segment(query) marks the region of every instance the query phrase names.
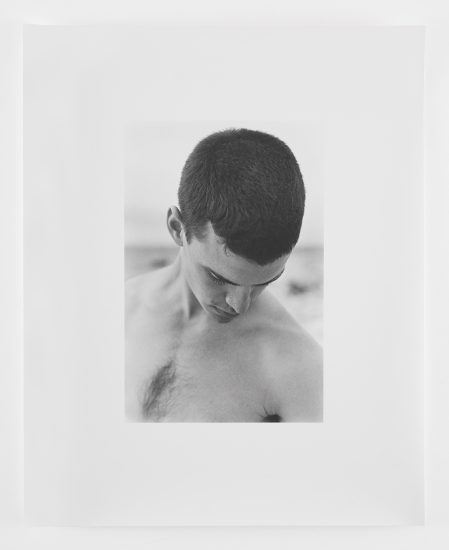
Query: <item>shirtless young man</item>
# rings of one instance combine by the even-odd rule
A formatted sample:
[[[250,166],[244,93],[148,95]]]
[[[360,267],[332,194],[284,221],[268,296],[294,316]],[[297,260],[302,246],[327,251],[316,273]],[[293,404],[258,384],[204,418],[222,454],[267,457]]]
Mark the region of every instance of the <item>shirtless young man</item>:
[[[265,287],[282,275],[291,251],[298,239],[303,216],[305,194],[301,173],[292,152],[283,142],[268,134],[242,129],[219,132],[202,140],[190,155],[184,167],[178,193],[179,207],[168,208],[167,229],[180,251],[173,265],[128,280],[126,286],[126,413],[129,421],[202,422],[322,421],[322,355],[320,346],[305,332]]]

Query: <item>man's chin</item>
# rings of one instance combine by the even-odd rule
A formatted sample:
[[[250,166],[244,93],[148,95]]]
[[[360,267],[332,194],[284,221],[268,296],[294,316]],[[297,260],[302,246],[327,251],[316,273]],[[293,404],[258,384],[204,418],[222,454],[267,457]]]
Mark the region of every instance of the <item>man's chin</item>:
[[[225,324],[230,322],[234,320],[238,317],[238,314],[230,314],[225,312],[214,306],[210,306],[209,310],[212,316],[217,322]]]
[[[222,324],[226,324],[231,322],[235,319],[233,318],[226,318],[218,317],[219,316],[215,317],[218,323]]]

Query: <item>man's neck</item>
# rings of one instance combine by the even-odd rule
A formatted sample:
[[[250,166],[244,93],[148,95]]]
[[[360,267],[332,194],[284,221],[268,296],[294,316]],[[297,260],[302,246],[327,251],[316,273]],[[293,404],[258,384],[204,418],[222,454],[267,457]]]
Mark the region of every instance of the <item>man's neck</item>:
[[[171,281],[178,297],[181,296],[181,303],[183,319],[186,322],[205,313],[192,291],[187,281],[185,274],[185,269],[183,262],[182,252],[180,251],[173,264],[172,263]]]

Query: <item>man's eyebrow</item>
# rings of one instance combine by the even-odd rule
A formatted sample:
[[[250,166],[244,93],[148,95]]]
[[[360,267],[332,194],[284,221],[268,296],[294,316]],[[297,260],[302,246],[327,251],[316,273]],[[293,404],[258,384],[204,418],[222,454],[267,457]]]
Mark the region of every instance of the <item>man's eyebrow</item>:
[[[203,266],[205,270],[207,270],[208,271],[218,279],[228,284],[235,286],[243,286],[231,281],[230,281],[217,273],[210,268]],[[255,287],[261,286],[265,286],[273,282],[279,278],[283,273],[285,271],[285,267],[280,273],[269,281],[262,283],[254,285],[251,286],[257,286]]]

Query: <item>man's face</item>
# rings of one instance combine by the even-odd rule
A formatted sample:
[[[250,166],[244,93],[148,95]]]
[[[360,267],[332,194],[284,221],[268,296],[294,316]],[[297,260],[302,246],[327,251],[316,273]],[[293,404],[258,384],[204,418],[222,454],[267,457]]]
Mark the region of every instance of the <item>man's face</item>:
[[[183,237],[183,259],[184,275],[195,297],[203,309],[219,322],[226,323],[245,313],[254,301],[269,284],[279,277],[282,273],[289,255],[285,255],[269,264],[262,266],[237,255],[226,249],[214,232],[209,222],[206,237],[200,241],[193,236],[189,244]]]

